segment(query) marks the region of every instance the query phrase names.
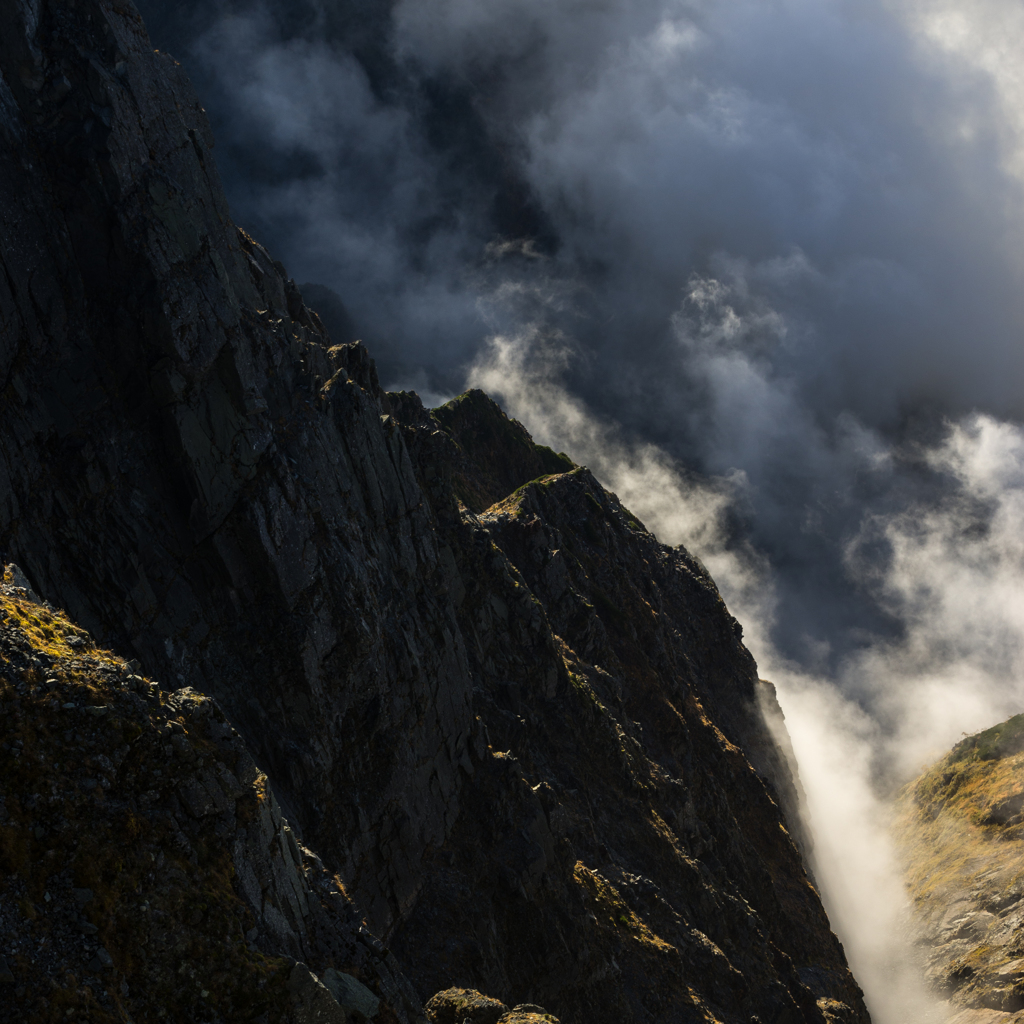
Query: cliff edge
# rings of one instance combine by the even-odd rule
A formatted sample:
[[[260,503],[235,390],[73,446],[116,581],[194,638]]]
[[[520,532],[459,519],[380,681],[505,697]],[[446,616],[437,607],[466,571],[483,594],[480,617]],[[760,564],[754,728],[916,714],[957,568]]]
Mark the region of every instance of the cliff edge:
[[[212,700],[265,777],[298,869],[315,855],[345,900],[319,899],[325,918],[351,911],[422,1000],[441,990],[477,988],[505,1006],[543,1007],[567,1024],[611,1021],[867,1021],[866,1010],[780,811],[794,785],[761,719],[756,668],[710,577],[685,550],[664,547],[586,470],[541,447],[480,392],[430,413],[413,394],[385,394],[362,344],[333,345],[281,265],[229,221],[207,121],[179,65],[152,49],[136,9],[122,0],[11,0],[0,9],[0,543],[36,593],[167,693]],[[191,736],[187,714],[161,695],[142,732],[172,730],[161,771],[174,780],[157,800],[188,810],[189,777],[173,759],[177,724]],[[264,920],[261,955],[315,958]],[[233,921],[257,912],[235,860]],[[237,779],[235,830],[260,795]],[[368,983],[385,1006],[404,1013],[370,972]],[[89,757],[85,732],[69,728],[72,744]],[[44,694],[18,712],[44,715]],[[17,667],[11,685],[40,686]]]

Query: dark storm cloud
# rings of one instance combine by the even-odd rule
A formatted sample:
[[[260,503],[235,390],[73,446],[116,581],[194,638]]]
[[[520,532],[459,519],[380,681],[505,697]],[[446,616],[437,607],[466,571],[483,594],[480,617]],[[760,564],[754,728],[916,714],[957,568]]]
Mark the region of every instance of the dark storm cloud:
[[[166,47],[185,63],[211,115],[218,144],[218,160],[236,219],[267,243],[297,279],[332,287],[349,309],[359,332],[372,346],[384,376],[428,374],[443,386],[455,389],[486,328],[476,300],[491,287],[487,245],[497,239],[531,237],[540,247],[554,243],[541,212],[532,201],[512,140],[491,128],[476,102],[477,88],[457,73],[425,78],[413,73],[397,55],[388,6],[285,3],[166,4],[158,0],[140,5],[156,45]]]
[[[405,0],[396,4],[281,3],[190,5],[148,0],[140,5],[156,42],[184,60],[212,114],[233,212],[302,280],[333,289],[376,355],[386,381],[440,394],[458,389],[491,336],[529,336],[534,360],[553,346],[572,355],[558,364],[557,379],[598,418],[614,419],[635,442],[654,442],[687,467],[732,481],[732,530],[771,559],[781,607],[774,637],[788,653],[808,662],[848,650],[869,633],[897,628],[888,608],[853,587],[842,551],[864,515],[902,507],[921,482],[882,452],[975,408],[1016,417],[1024,394],[1018,180],[1006,171],[1010,137],[993,75],[926,42],[909,6],[877,2],[605,0],[553,3],[536,0]],[[528,238],[533,248],[500,243]]]
[[[328,0],[141,0],[154,43],[184,61],[211,115],[232,213],[284,262],[344,337],[356,332],[370,343],[386,382],[438,396],[471,382],[495,392],[539,437],[589,464],[666,542],[690,544],[708,563],[764,672],[778,683],[808,797],[822,893],[879,1024],[942,1020],[922,984],[904,927],[903,891],[877,794],[879,778],[902,779],[957,738],[1024,708],[1024,362],[1024,263],[1021,259],[1024,89],[1016,68],[1024,17],[1015,0],[409,0],[392,3],[335,3]]]

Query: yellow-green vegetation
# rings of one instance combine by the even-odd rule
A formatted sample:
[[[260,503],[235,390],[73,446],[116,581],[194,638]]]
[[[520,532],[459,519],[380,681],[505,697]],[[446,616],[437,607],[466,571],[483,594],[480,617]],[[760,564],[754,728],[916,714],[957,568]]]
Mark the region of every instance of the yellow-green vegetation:
[[[599,874],[578,861],[573,869],[573,880],[583,891],[590,910],[595,915],[599,926],[627,932],[637,942],[660,951],[669,950],[673,947],[657,936],[629,907],[614,886]]]
[[[1018,938],[1002,917],[1018,903],[1024,878],[1024,759],[1024,715],[965,739],[902,791],[897,798],[893,827],[909,893],[919,920],[922,944],[928,949],[929,974],[960,1006],[982,1006],[1011,1012],[1024,1007],[1024,991],[1015,967],[1024,953]]]
[[[682,861],[690,859],[685,851],[681,846],[675,831],[671,828],[657,812],[652,809],[650,813],[650,821],[656,834],[670,847],[675,857]]]
[[[71,621],[64,613],[24,599],[0,595],[0,620],[8,620],[22,631],[36,653],[42,653],[52,658],[75,659],[77,651],[87,650],[91,657],[104,663],[124,668],[124,661],[109,653],[95,648],[88,634]],[[8,585],[11,581],[10,568],[5,568],[3,582]]]
[[[211,1020],[247,1021],[268,1012],[279,1018],[287,1002],[285,961],[263,956],[245,944],[244,934],[254,923],[249,909],[234,891],[231,853],[211,830],[188,845],[161,804],[158,792],[167,788],[175,768],[165,745],[173,723],[148,682],[132,675],[124,660],[87,642],[69,648],[66,637],[85,637],[64,615],[20,598],[0,597],[0,860],[0,907],[22,919],[20,953],[7,959],[17,981],[17,998],[27,1023],[86,1019],[92,1022]],[[258,793],[252,791],[238,802],[242,817],[258,812]],[[102,947],[113,964],[102,968],[88,962],[89,947]],[[216,753],[207,739],[187,736],[198,758]],[[148,704],[133,694],[126,680],[147,695]],[[83,955],[83,931],[91,937]],[[176,729],[189,735],[182,718]]]
[[[962,761],[974,755],[981,760],[994,760],[1024,751],[1024,714],[1020,714],[981,733],[963,740],[954,747],[949,757],[949,761]]]
[[[558,479],[561,474],[544,474],[522,484],[506,498],[494,506],[495,510],[500,510],[515,515],[522,511],[523,500],[532,488],[547,488]]]
[[[511,1010],[502,1002],[473,989],[459,988],[450,988],[436,993],[424,1007],[426,1018],[434,1024],[462,1024],[469,1021],[478,1024],[559,1024],[557,1018],[545,1012],[535,1012],[531,1009]]]
[[[571,684],[574,690],[587,700],[600,715],[607,716],[609,713],[607,708],[601,701],[583,673],[570,668],[571,663],[567,661],[566,666]]]
[[[953,751],[902,791],[898,800],[895,827],[907,869],[908,886],[916,899],[923,899],[944,891],[971,887],[980,873],[994,872],[1005,884],[1024,872],[1024,826],[1013,818],[1024,800],[1024,753],[992,757],[991,752],[1001,735],[994,729],[959,743]]]

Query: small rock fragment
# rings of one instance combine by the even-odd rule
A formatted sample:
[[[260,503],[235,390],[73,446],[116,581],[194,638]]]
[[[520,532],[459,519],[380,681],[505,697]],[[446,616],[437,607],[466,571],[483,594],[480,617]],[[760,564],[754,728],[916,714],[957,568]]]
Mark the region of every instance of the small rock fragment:
[[[93,972],[98,974],[113,967],[113,961],[109,953],[105,948],[101,946],[96,951],[87,965],[88,969]]]

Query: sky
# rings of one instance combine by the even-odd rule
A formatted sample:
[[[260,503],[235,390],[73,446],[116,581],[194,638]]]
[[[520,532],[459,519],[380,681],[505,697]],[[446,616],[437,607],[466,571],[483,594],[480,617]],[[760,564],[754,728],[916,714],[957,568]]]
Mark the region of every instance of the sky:
[[[911,956],[869,940],[900,901],[884,822],[887,794],[961,736],[1024,710],[1024,71],[1024,8],[1013,0],[355,0],[140,0],[154,44],[183,62],[210,115],[232,216],[286,265],[338,340],[364,339],[388,388],[414,388],[432,405],[471,386],[484,386],[540,439],[586,463],[667,543],[685,543],[709,565],[765,674],[778,683],[808,792],[824,895],[879,1022],[937,1019],[929,999],[890,966]],[[867,846],[842,849],[854,821]]]

